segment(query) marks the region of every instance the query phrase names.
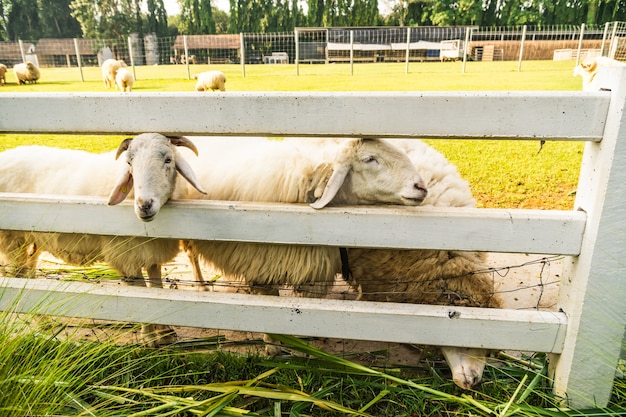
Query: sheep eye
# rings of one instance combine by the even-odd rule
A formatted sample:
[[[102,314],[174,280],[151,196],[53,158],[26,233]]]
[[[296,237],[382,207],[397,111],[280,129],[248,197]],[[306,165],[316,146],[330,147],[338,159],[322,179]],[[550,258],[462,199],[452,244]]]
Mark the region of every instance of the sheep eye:
[[[169,157],[165,159],[165,164],[170,164],[172,162],[172,158]]]
[[[372,156],[369,156],[365,158],[364,157],[363,162],[367,164],[368,163],[377,162],[377,161],[376,157]]]

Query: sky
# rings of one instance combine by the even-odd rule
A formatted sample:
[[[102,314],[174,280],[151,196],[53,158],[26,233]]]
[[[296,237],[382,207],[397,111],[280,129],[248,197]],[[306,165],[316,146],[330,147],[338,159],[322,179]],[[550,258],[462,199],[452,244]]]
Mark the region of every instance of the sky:
[[[176,15],[180,13],[180,7],[177,0],[164,0],[164,3],[168,16]],[[228,12],[229,8],[229,0],[212,0],[212,4],[219,9]],[[388,9],[390,9],[391,0],[379,0],[379,6],[380,12],[384,15],[388,14]]]

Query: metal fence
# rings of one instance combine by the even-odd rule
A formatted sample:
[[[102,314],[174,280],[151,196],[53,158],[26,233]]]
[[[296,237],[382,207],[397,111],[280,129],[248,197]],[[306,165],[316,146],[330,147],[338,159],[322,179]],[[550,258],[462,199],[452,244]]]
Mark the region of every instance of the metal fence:
[[[0,42],[0,63],[10,66],[20,62],[30,61],[42,67],[64,67],[99,66],[107,58],[121,59],[134,66],[147,65],[204,64],[292,64],[378,62],[402,62],[460,60],[486,61],[501,60],[581,60],[588,56],[604,55],[626,60],[626,22],[611,22],[601,26],[574,25],[545,27],[396,27],[296,28],[292,33],[252,33],[213,35],[181,35],[174,37],[157,37],[150,33],[141,37],[135,34],[127,38],[102,40],[82,39],[41,39],[37,41]]]

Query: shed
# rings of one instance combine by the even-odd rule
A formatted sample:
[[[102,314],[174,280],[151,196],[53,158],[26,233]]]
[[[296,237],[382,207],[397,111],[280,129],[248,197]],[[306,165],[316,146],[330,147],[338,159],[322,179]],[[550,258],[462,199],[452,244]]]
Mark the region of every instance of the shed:
[[[172,47],[174,58],[184,55],[185,49],[185,37],[189,55],[195,55],[198,63],[203,62],[216,63],[221,61],[228,62],[229,59],[236,58],[241,46],[240,35],[236,34],[223,34],[219,35],[178,35]]]
[[[77,53],[81,56],[82,62],[88,65],[94,63],[97,65],[97,52],[93,47],[93,41],[88,39],[77,39],[75,45],[74,39],[48,38],[43,38],[38,41],[36,51],[42,66],[50,66],[54,67],[59,66],[77,66]],[[78,45],[78,52],[76,49],[76,44]]]
[[[8,41],[4,42],[0,42],[0,63],[7,65],[7,67],[11,67],[18,63],[21,63],[23,60],[19,42]],[[34,49],[34,44],[29,42],[22,42],[25,55],[29,51]]]

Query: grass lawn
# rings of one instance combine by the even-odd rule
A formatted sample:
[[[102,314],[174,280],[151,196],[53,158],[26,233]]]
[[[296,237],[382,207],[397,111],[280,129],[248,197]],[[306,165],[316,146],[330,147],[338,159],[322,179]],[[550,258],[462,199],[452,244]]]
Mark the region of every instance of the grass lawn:
[[[314,65],[301,65],[297,76],[295,65],[247,65],[243,77],[241,65],[218,65],[210,67],[223,70],[227,76],[227,91],[432,91],[580,90],[581,80],[572,76],[573,63],[569,61],[534,61],[523,63],[519,72],[517,62],[468,62],[462,74],[462,62],[446,62],[410,63],[408,75],[404,64],[355,64],[350,76],[350,64]],[[429,144],[444,154],[470,183],[480,207],[505,208],[572,209],[583,146],[583,144],[568,142],[549,142],[539,153],[539,142],[502,141],[428,140]],[[7,76],[7,85],[0,88],[0,92],[114,92],[103,87],[99,68],[88,67],[81,70],[77,68],[42,68],[41,82],[37,84],[17,86],[11,71]],[[122,136],[0,135],[0,150],[24,144],[38,144],[85,149],[98,152],[116,148]],[[187,78],[187,69],[184,65],[136,67],[135,92],[182,91],[194,91],[195,80]],[[209,69],[209,65],[195,65],[189,70],[190,75]]]

